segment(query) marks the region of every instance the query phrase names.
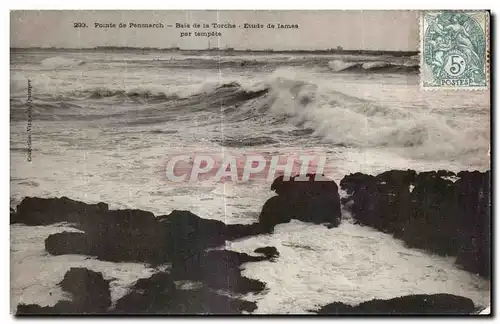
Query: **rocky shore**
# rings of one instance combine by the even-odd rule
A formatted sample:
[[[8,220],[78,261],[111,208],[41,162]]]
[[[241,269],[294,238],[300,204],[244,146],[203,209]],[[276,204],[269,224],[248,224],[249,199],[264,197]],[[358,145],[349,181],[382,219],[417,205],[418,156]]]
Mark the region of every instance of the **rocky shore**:
[[[473,302],[469,299],[464,297],[447,294],[435,294],[429,295],[422,294],[418,295],[411,295],[384,300],[376,299],[358,304],[354,306],[338,302],[332,303],[324,306],[317,311],[318,314],[339,315],[390,315],[401,314],[414,315],[425,314],[429,315],[436,314],[471,314],[476,310]]]
[[[340,226],[342,206],[359,223],[393,235],[402,240],[411,248],[417,248],[441,255],[457,256],[457,265],[489,279],[490,259],[490,172],[461,172],[457,174],[445,171],[415,173],[411,170],[393,170],[375,176],[358,173],[347,175],[339,184],[348,195],[341,200],[338,186],[333,180],[316,181],[316,175],[310,175],[307,182],[294,177],[288,181],[279,176],[270,187],[277,194],[264,204],[258,222],[248,225],[241,224],[229,225],[219,221],[206,219],[185,211],[176,210],[168,215],[156,216],[144,210],[110,210],[106,203],[88,204],[67,198],[46,198],[26,197],[10,214],[10,224],[18,223],[30,226],[41,226],[65,222],[82,232],[65,232],[49,235],[45,241],[45,250],[52,255],[76,254],[87,255],[104,261],[145,263],[154,266],[169,264],[169,271],[159,271],[149,278],[139,280],[112,307],[108,281],[99,273],[83,268],[71,268],[58,285],[73,298],[69,301],[59,301],[55,306],[18,305],[17,314],[179,314],[188,313],[231,314],[250,313],[257,308],[256,303],[240,299],[244,294],[264,292],[267,286],[264,282],[244,277],[241,272],[241,265],[249,262],[271,262],[280,255],[276,247],[264,246],[256,249],[253,255],[231,251],[224,248],[226,241],[273,232],[275,226],[293,219],[333,227]],[[471,313],[474,309],[474,303],[468,298],[444,294],[432,295],[412,295],[386,300],[374,300],[354,306],[337,302],[318,309],[318,314],[453,313]]]
[[[401,239],[411,248],[418,248],[440,255],[457,257],[456,263],[464,269],[489,279],[490,273],[491,222],[490,218],[491,205],[490,172],[464,171],[457,174],[448,171],[416,172],[412,170],[392,170],[373,176],[360,173],[350,174],[341,180],[340,185],[349,195],[343,201],[344,205],[351,213],[353,218],[360,224],[370,226],[384,232],[393,234],[397,238]]]

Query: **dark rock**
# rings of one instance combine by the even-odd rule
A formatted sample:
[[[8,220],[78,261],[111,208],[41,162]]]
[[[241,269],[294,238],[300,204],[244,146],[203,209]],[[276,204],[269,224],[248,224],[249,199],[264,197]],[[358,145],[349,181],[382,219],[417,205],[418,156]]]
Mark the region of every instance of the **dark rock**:
[[[255,253],[259,253],[263,254],[267,257],[270,258],[274,258],[279,256],[280,255],[278,251],[275,247],[265,246],[267,247],[264,247],[258,248],[254,250]]]
[[[346,175],[340,182],[340,188],[344,190],[349,194],[365,189],[368,189],[375,186],[377,181],[375,177],[371,175],[367,175],[362,173],[357,172],[357,173]]]
[[[374,227],[384,232],[397,234],[395,236],[400,236],[404,230],[405,225],[400,224],[401,218],[411,213],[411,200],[409,188],[410,184],[415,178],[415,171],[392,170],[383,173],[375,177],[358,173],[352,174],[345,177],[341,180],[341,188],[352,196],[343,201],[346,207],[350,209],[356,221],[360,223]],[[346,204],[351,200],[353,204]],[[376,215],[383,215],[382,217]]]
[[[71,268],[65,275],[63,279],[59,284],[64,291],[68,292],[73,296],[72,301],[79,313],[104,313],[111,304],[111,299],[109,287],[109,282],[103,278],[102,274],[97,272],[92,271],[85,268]]]
[[[224,223],[219,221],[200,218],[188,211],[180,211],[176,210],[166,216],[158,216],[159,226],[163,231],[164,245],[170,260],[183,259],[202,253],[209,247],[216,247],[224,244],[226,239],[226,233],[227,229]]]
[[[401,239],[410,247],[423,249],[440,255],[457,256],[457,262],[467,270],[488,277],[490,265],[490,211],[491,205],[489,172],[461,172],[457,174],[443,170],[417,173],[412,170],[391,170],[375,177],[358,173],[346,176],[339,184],[350,196],[343,201],[345,208],[350,210],[357,223],[370,226]],[[446,177],[459,177],[455,183]]]
[[[261,223],[253,223],[251,224],[230,224],[226,225],[225,236],[225,240],[233,240],[244,237],[250,236],[254,236],[262,234],[266,232]]]
[[[287,180],[282,176],[275,179],[271,187],[278,195],[267,200],[263,207],[259,218],[259,222],[265,231],[271,232],[277,224],[289,222],[292,219],[296,219],[317,224],[327,223],[333,226],[339,226],[341,217],[340,200],[337,184],[331,179],[320,180],[319,175],[313,174],[307,174],[308,179],[302,182],[298,175]]]
[[[12,208],[10,208],[10,224],[12,224],[16,223],[16,211]]]
[[[317,196],[327,194],[338,191],[338,187],[335,181],[327,178],[323,175],[311,174],[307,174],[305,179],[299,176],[292,177],[286,181],[283,175],[276,178],[271,185],[271,190],[275,191],[279,195],[312,196]]]
[[[174,278],[172,277],[170,273],[164,272],[159,272],[154,274],[148,278],[142,278],[136,281],[133,287],[134,290],[140,290],[147,291],[155,293],[165,292],[169,293],[176,290],[176,286],[174,282]]]
[[[491,186],[491,177],[489,171],[482,173],[476,171],[474,172],[461,172],[457,175],[461,178],[455,184],[458,203],[458,246],[457,263],[467,270],[485,277],[489,277],[490,273],[491,261],[490,257],[491,253]]]
[[[55,307],[45,306],[45,307],[34,304],[22,304],[22,303],[17,306],[16,315],[16,316],[27,315],[34,315],[51,314],[55,314],[53,313],[52,312],[54,308]]]
[[[457,206],[455,198],[454,185],[452,181],[443,179],[434,172],[423,172],[418,174],[415,182],[415,186],[411,194],[412,201],[407,203],[412,210],[412,217],[408,220],[404,232],[401,237],[407,243],[409,247],[421,248],[442,255],[456,255],[458,225],[456,216],[457,212]]]
[[[77,308],[69,301],[59,301],[53,306],[41,306],[34,304],[18,304],[16,312],[16,316],[35,315],[65,315],[78,314]]]
[[[218,294],[222,290],[226,294],[237,293],[260,292],[265,289],[265,284],[258,280],[242,277],[240,267],[243,263],[269,260],[276,250],[270,247],[261,251],[268,253],[264,256],[252,256],[247,254],[223,250],[209,250],[223,246],[226,240],[262,233],[262,225],[258,223],[247,225],[227,225],[219,221],[204,219],[186,211],[174,211],[168,215],[156,217],[151,213],[139,210],[111,210],[86,204],[62,199],[64,213],[59,211],[57,217],[47,216],[51,207],[57,209],[57,199],[35,199],[29,198],[27,203],[21,203],[21,213],[28,224],[52,223],[60,221],[66,221],[83,232],[66,232],[50,235],[45,242],[46,250],[53,255],[70,254],[81,254],[94,256],[101,260],[143,262],[155,265],[171,263],[171,274],[157,274],[148,279],[139,280],[128,295],[119,301],[113,313],[128,312],[205,313],[240,313],[244,311],[251,312],[256,308],[256,304]],[[109,313],[110,300],[108,282],[103,279],[101,275],[85,269],[72,268],[66,274],[60,286],[74,296],[71,302],[62,301],[51,307],[40,307],[36,305],[19,305],[18,314],[38,313],[42,314]],[[203,288],[187,291],[176,289],[174,282],[180,280],[201,282]],[[29,215],[29,206],[35,206],[35,218]]]
[[[173,211],[170,215],[156,217],[151,213],[138,210],[115,210],[90,216],[75,227],[85,231],[86,241],[82,235],[68,234],[56,234],[50,237],[51,241],[62,243],[61,246],[64,251],[58,251],[57,247],[48,251],[55,254],[67,253],[86,254],[92,255],[102,260],[119,261],[146,262],[154,265],[181,260],[204,253],[205,249],[221,246],[229,239],[234,239],[250,235],[256,235],[262,231],[260,225],[227,225],[219,221],[201,218],[187,211]],[[88,247],[85,242],[90,243],[90,252]]]
[[[208,314],[237,314],[244,311],[251,312],[256,309],[257,304],[218,294],[206,287],[189,290],[183,290],[177,289],[172,277],[169,273],[160,272],[147,279],[142,279],[138,280],[129,293],[117,301],[116,306],[112,313],[117,314]]]
[[[268,199],[264,204],[261,211],[259,218],[259,223],[265,231],[271,233],[276,225],[283,223],[288,223],[293,217],[293,209],[289,202],[285,196],[275,196]]]
[[[103,260],[114,261],[119,261],[146,262],[152,264],[157,264],[163,262],[167,259],[163,242],[164,234],[159,223],[153,214],[149,212],[138,210],[128,210],[111,210],[104,213],[99,213],[95,214],[81,222],[80,227],[89,237],[89,241],[92,242],[92,250],[91,254]]]
[[[64,222],[77,223],[89,215],[91,215],[108,210],[108,205],[103,203],[95,204],[87,204],[70,199],[66,197],[58,198],[45,198],[27,197],[17,206],[17,210],[15,214],[11,214],[11,223],[22,223],[28,225],[48,225],[60,222]]]
[[[271,259],[267,257],[256,257],[243,253],[225,250],[214,250],[194,255],[182,260],[179,259],[172,263],[171,275],[177,280],[203,281],[207,287],[215,289],[238,293],[259,292],[265,289],[265,284],[258,280],[246,278],[242,276],[240,267],[243,263],[250,262],[254,262]]]
[[[158,222],[152,213],[136,210],[114,210],[87,215],[74,225],[77,228],[85,231],[85,233],[59,233],[51,235],[45,241],[46,250],[53,255],[68,254],[82,254],[95,256],[101,260],[116,261],[133,261],[155,263],[166,260],[165,252],[162,246],[163,234]]]
[[[144,262],[156,265],[171,261],[177,258],[183,259],[204,252],[206,248],[221,246],[227,240],[234,240],[245,236],[256,235],[263,233],[262,225],[258,223],[247,225],[240,224],[234,225],[227,225],[219,221],[204,219],[186,211],[174,211],[170,214],[157,217],[148,211],[127,209],[123,210],[109,210],[106,203],[91,204],[75,201],[65,197],[59,198],[35,198],[27,197],[17,206],[17,213],[11,210],[12,222],[22,223],[28,225],[46,225],[61,222],[68,222],[72,226],[86,233],[61,233],[50,236],[46,241],[46,247],[48,252],[56,255],[65,254],[88,254],[107,261],[123,261]]]
[[[208,248],[222,246],[226,240],[232,240],[251,235],[257,235],[263,232],[262,226],[258,223],[247,225],[227,225],[222,222],[201,218],[187,211],[174,211],[168,215],[156,217],[151,213],[146,211],[129,209],[121,210],[108,210],[107,204],[101,203],[91,205],[65,198],[50,198],[46,199],[29,197],[24,199],[18,207],[18,211],[11,217],[14,222],[19,222],[29,225],[45,225],[60,222],[69,222],[71,226],[81,230],[86,233],[61,233],[50,235],[46,240],[45,245],[48,252],[55,255],[68,254],[82,254],[94,256],[101,260],[121,262],[143,262],[156,265],[174,261],[178,259],[182,260],[202,253]]]
[[[146,279],[139,279],[132,288],[132,291],[117,301],[114,312],[131,314],[136,313],[152,313],[156,310],[170,307],[176,290],[175,284],[170,274],[163,272],[159,272]]]
[[[244,311],[251,312],[257,308],[255,303],[229,297],[221,295],[208,289],[197,289],[186,291],[176,291],[173,295],[165,294],[156,295],[145,292],[134,291],[119,300],[115,309],[110,312],[113,314],[131,315],[136,314],[209,314],[217,315],[218,314],[239,314]]]
[[[215,315],[220,314],[240,314],[244,312],[250,313],[257,309],[257,306],[255,302],[251,302],[219,294],[209,289],[201,289],[182,291],[178,293],[178,300],[175,306],[177,306],[170,312],[173,314],[211,314]]]
[[[416,178],[417,174],[414,170],[390,170],[380,174],[375,177],[378,183],[386,182],[386,183],[394,188],[401,189],[404,187],[408,188],[408,186],[414,182]]]
[[[56,305],[44,307],[37,305],[18,304],[16,315],[31,315],[92,314],[206,314],[238,314],[244,312],[252,312],[257,308],[256,303],[242,300],[237,298],[226,296],[227,293],[242,293],[262,291],[266,286],[260,281],[242,277],[239,267],[242,263],[262,260],[266,257],[255,257],[242,253],[215,250],[206,252],[202,259],[193,264],[185,264],[184,273],[177,263],[173,265],[172,273],[160,272],[153,274],[150,278],[140,279],[133,285],[130,292],[118,300],[114,309],[109,309],[111,301],[108,281],[103,278],[101,274],[84,268],[72,268],[65,274],[64,278],[59,284],[63,290],[72,295],[72,301],[59,301]],[[177,289],[175,281],[179,280],[202,281],[202,286],[194,289]],[[224,295],[219,292],[226,291]]]
[[[109,288],[109,282],[103,278],[102,274],[83,268],[71,268],[65,275],[63,279],[59,284],[63,290],[73,295],[71,301],[62,300],[58,302],[53,306],[42,307],[38,305],[30,304],[31,305],[21,304],[18,305],[16,315],[39,315],[50,314],[54,315],[75,314],[106,314],[111,304],[111,300]]]
[[[475,310],[473,301],[468,298],[449,294],[441,294],[423,295],[409,295],[386,300],[375,299],[370,301],[364,302],[356,306],[352,306],[337,302],[326,305],[317,311],[318,314],[355,314],[359,315],[378,314],[412,314],[416,315],[421,314],[471,314]]]
[[[92,241],[89,240],[89,236],[84,233],[74,232],[63,232],[50,235],[45,241],[45,250],[53,255],[74,254],[81,254],[88,255],[92,254]]]
[[[452,177],[457,175],[453,172],[445,170],[438,170],[437,172],[437,176],[442,177]]]
[[[135,235],[142,235],[143,232],[150,231],[153,227],[157,225],[157,220],[153,213],[145,211],[132,209],[126,209],[122,210],[107,210],[104,212],[98,212],[90,215],[86,218],[80,220],[81,229],[86,232],[95,232],[100,234],[104,232],[108,235],[110,231],[115,232],[119,235],[123,233],[134,236]]]

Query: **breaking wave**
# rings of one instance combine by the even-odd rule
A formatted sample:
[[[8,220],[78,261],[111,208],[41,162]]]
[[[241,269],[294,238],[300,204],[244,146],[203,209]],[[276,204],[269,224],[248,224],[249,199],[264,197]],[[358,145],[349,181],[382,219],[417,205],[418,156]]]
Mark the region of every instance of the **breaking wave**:
[[[283,123],[297,125],[310,130],[314,136],[319,136],[332,145],[363,148],[383,147],[401,150],[405,153],[423,158],[438,159],[453,158],[466,154],[487,154],[489,139],[489,131],[483,127],[464,126],[456,123],[457,121],[435,113],[412,110],[405,108],[390,108],[359,97],[351,96],[332,89],[331,85],[311,82],[311,76],[302,79],[295,74],[289,75],[278,71],[270,76],[266,81],[260,83],[251,90],[236,83],[223,85],[199,99],[205,101],[218,100],[224,104],[227,122],[236,122],[256,120],[269,124],[270,128]]]
[[[347,95],[341,92],[333,90],[330,85],[312,83],[299,78],[294,75],[290,78],[279,74],[270,81],[269,98],[271,102],[269,112],[276,116],[285,116],[289,118],[288,122],[292,122],[314,130],[316,135],[319,135],[332,144],[359,147],[388,147],[405,149],[405,152],[423,157],[435,158],[451,158],[468,153],[487,152],[489,140],[489,131],[482,127],[461,126],[453,120],[437,114],[402,108],[389,108],[361,98]],[[309,77],[305,80],[314,79]]]
[[[335,81],[321,81],[309,72],[302,74],[287,70],[277,70],[264,79],[257,82],[244,84],[235,81],[224,83],[212,81],[191,86],[187,89],[173,88],[166,90],[160,86],[144,86],[134,89],[116,89],[105,87],[82,90],[78,93],[78,101],[74,100],[76,93],[71,92],[71,102],[80,105],[79,101],[83,99],[106,100],[112,102],[118,98],[152,101],[159,104],[157,113],[163,109],[171,114],[189,114],[197,111],[212,112],[219,115],[222,113],[226,123],[253,122],[269,127],[270,131],[278,129],[280,125],[297,126],[301,129],[308,129],[305,136],[311,135],[335,146],[362,148],[388,148],[420,158],[437,159],[453,159],[464,155],[477,156],[488,153],[489,133],[488,128],[483,125],[469,125],[467,120],[461,121],[428,110],[388,107],[366,99],[362,96],[348,95],[336,89]],[[394,65],[377,61],[360,63],[344,63],[336,62],[340,70],[359,68],[369,70],[394,68]],[[237,137],[222,145],[235,146],[246,146],[249,142]],[[66,109],[71,106],[58,104],[54,109]],[[260,138],[258,144],[269,144],[273,142]],[[169,102],[168,106],[160,106],[165,102]],[[212,122],[220,123],[219,117]]]
[[[221,83],[210,81],[195,87],[172,89],[165,89],[160,86],[145,86],[128,89],[116,89],[104,87],[93,88],[81,91],[72,92],[71,95],[76,95],[85,98],[96,99],[115,98],[137,98],[164,101],[176,100],[180,102],[188,101],[194,103],[207,105],[216,104],[219,109],[221,104],[227,107],[229,107],[263,95],[269,91],[267,87],[261,86],[246,88],[236,82]]]
[[[367,72],[404,73],[417,73],[419,70],[419,64],[412,62],[404,62],[398,63],[394,62],[374,61],[362,62],[364,61],[355,61],[333,60],[328,63],[331,70],[335,72]]]
[[[68,58],[67,58],[56,56],[57,57],[53,57],[42,60],[40,64],[41,64],[42,67],[47,68],[55,69],[58,68],[69,68],[79,66],[85,64],[85,61]]]
[[[142,88],[138,88],[126,90],[116,90],[110,89],[103,87],[83,91],[87,96],[88,94],[88,98],[95,99],[117,97],[126,98],[136,98],[156,100],[163,100],[176,99],[179,97],[175,94],[171,94],[153,89]]]

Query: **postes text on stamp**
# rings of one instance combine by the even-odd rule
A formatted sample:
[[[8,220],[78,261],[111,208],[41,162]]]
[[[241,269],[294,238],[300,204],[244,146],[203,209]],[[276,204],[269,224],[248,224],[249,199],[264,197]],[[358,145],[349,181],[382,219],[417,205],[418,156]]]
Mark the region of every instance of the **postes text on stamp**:
[[[421,15],[421,84],[424,89],[462,89],[479,90],[488,88],[489,70],[488,53],[489,35],[489,12],[485,11],[424,11]]]

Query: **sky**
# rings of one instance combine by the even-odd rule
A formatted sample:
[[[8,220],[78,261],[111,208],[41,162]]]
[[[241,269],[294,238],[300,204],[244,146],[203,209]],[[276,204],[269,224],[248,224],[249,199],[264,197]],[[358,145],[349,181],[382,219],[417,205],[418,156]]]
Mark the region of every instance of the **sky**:
[[[304,50],[316,50],[341,47],[346,49],[387,50],[416,51],[418,49],[419,37],[418,11],[213,11],[183,11],[179,10],[163,11],[78,11],[11,11],[10,34],[11,47],[47,47],[70,48],[90,48],[98,46],[154,47],[159,48],[179,47],[183,49],[203,49],[211,47],[243,49]],[[114,23],[118,26],[119,22],[149,24],[162,23],[165,28],[95,28],[95,23],[106,24]],[[238,28],[227,29],[207,28],[175,28],[175,24],[214,23],[234,23]],[[292,24],[298,25],[297,29],[276,28],[242,29],[244,23],[255,24]],[[211,32],[222,33],[219,37],[194,36],[194,32]],[[73,23],[85,23],[88,28],[75,28]],[[191,36],[181,37],[181,32],[191,32]]]

